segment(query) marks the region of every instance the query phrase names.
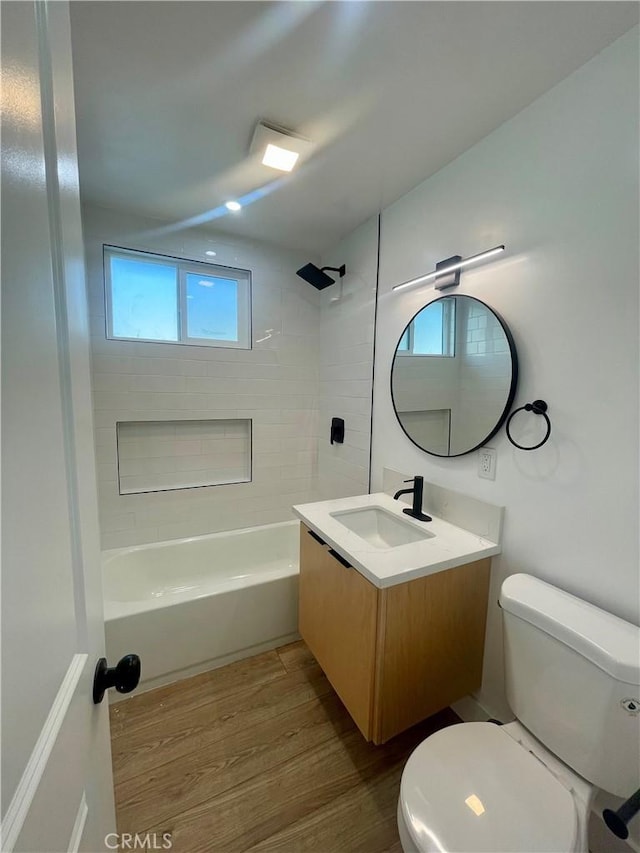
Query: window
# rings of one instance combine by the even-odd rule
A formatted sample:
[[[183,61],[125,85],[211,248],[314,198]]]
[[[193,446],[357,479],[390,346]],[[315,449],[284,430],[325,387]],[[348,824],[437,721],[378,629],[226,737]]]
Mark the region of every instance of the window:
[[[251,278],[248,271],[189,261],[155,254],[105,246],[104,253],[107,329],[107,337],[111,339],[175,343],[200,346],[251,348],[250,316]]]
[[[455,299],[441,299],[429,304],[416,315],[405,330],[397,348],[398,355],[440,356],[453,357],[455,353]]]

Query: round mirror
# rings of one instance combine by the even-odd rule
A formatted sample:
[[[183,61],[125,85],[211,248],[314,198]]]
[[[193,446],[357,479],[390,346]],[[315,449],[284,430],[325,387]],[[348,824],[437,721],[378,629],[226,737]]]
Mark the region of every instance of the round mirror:
[[[444,457],[466,454],[485,444],[497,431],[505,420],[514,398],[518,371],[515,347],[511,333],[499,316],[483,302],[469,296],[445,296],[431,302],[415,315],[405,329],[396,348],[391,374],[391,390],[394,409],[404,432],[420,448],[431,454]]]

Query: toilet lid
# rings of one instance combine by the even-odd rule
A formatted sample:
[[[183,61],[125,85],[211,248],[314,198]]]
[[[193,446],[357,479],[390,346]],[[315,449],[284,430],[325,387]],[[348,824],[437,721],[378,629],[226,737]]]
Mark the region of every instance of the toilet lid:
[[[410,835],[420,851],[484,851],[512,853],[530,851],[555,853],[573,850],[577,835],[577,812],[572,795],[540,760],[516,742],[497,725],[489,723],[464,723],[440,730],[425,740],[411,755],[403,771],[400,798],[403,817]]]

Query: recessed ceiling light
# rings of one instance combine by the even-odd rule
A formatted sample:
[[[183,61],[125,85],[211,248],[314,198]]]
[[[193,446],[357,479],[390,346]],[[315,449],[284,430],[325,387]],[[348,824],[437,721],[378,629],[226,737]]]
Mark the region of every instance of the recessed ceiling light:
[[[274,124],[263,121],[259,121],[256,125],[250,147],[250,153],[254,155],[260,163],[274,169],[289,172],[310,156],[315,145],[309,140],[287,129]]]
[[[268,143],[261,163],[265,165],[278,170],[289,172],[293,169],[300,156],[299,152],[286,149],[276,145]]]
[[[232,212],[236,212],[241,210],[242,206],[240,203],[234,200],[232,200],[225,203],[226,208]]]
[[[213,257],[217,255],[216,251],[208,250],[204,253],[208,256]]]

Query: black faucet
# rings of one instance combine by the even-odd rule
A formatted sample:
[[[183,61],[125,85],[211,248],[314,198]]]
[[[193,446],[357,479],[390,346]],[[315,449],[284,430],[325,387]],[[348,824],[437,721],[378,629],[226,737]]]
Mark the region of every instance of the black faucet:
[[[399,490],[394,496],[395,501],[403,494],[413,494],[413,504],[412,508],[407,508],[403,509],[404,513],[418,520],[427,522],[433,519],[422,512],[423,492],[423,477],[418,475],[413,478],[403,482],[411,482],[414,484],[413,488],[403,489]]]

